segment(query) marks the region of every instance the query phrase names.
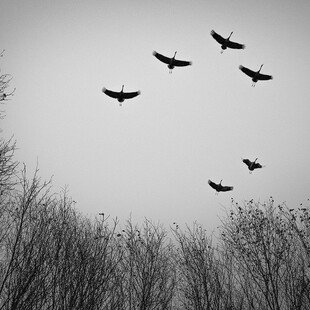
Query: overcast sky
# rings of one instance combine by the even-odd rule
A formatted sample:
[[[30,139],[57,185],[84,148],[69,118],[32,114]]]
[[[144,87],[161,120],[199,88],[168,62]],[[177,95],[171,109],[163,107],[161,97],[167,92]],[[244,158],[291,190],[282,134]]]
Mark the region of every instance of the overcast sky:
[[[145,217],[166,224],[198,221],[213,229],[219,222],[218,217],[224,214],[223,208],[229,206],[231,196],[240,201],[247,199],[266,201],[271,194],[278,204],[285,201],[292,208],[310,197],[310,152],[309,31],[310,1],[262,1],[166,1],[84,1],[0,0],[0,48],[7,49],[0,65],[3,73],[10,73],[15,77],[10,84],[16,88],[15,96],[5,106],[7,117],[0,122],[5,138],[14,135],[18,143],[17,159],[27,164],[29,171],[33,171],[38,159],[41,176],[46,179],[53,175],[55,191],[68,184],[70,194],[77,202],[76,207],[85,214],[92,215],[102,212],[125,219],[132,213],[133,218],[139,221]],[[171,75],[165,65],[152,56],[153,49],[171,58],[177,50],[177,59],[193,61],[193,66],[174,69]],[[227,50],[221,55],[219,44],[209,35],[212,28],[226,38],[234,30],[231,40],[247,45],[245,50]],[[103,86],[118,92],[124,83],[126,91],[141,90],[141,95],[125,102],[120,108],[118,102],[100,92]],[[241,64],[256,71],[264,63],[262,73],[273,75],[273,81],[262,81],[251,87],[252,81],[237,68]],[[208,185],[208,179],[235,187],[233,191],[217,195]],[[265,167],[250,174],[240,157],[259,160]]]

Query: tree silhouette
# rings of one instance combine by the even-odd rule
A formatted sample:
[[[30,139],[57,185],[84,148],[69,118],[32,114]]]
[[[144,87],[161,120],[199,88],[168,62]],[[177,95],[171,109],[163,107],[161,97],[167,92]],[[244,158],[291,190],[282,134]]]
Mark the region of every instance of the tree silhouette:
[[[272,196],[269,201],[263,204],[250,201],[241,206],[237,202],[233,202],[233,207],[230,211],[227,219],[223,223],[221,239],[222,237],[223,247],[231,256],[235,267],[235,276],[239,289],[241,289],[245,297],[248,309],[269,309],[273,310],[288,309],[305,309],[309,307],[309,303],[305,302],[306,294],[309,289],[308,285],[309,281],[305,276],[305,270],[304,259],[298,256],[300,248],[296,242],[297,236],[292,228],[292,218],[283,216],[283,206],[275,206]]]
[[[120,243],[122,247],[124,255],[121,265],[124,277],[122,283],[123,287],[124,297],[127,301],[126,309],[138,309],[142,310],[161,309],[172,309],[172,300],[174,295],[175,285],[175,277],[176,271],[171,259],[171,255],[173,248],[166,238],[166,231],[160,226],[154,224],[147,220],[145,220],[142,226],[134,225],[130,218],[125,228],[119,236]]]
[[[9,86],[11,79],[12,81],[12,76],[9,74],[1,74],[0,77],[0,102],[2,105],[5,101],[9,100],[12,95],[13,97],[13,95],[15,91],[15,87],[13,90],[7,91],[6,90]],[[0,111],[0,118],[2,118],[5,116],[3,111]],[[4,53],[5,50],[2,50],[1,54],[0,52],[0,57],[3,57]]]

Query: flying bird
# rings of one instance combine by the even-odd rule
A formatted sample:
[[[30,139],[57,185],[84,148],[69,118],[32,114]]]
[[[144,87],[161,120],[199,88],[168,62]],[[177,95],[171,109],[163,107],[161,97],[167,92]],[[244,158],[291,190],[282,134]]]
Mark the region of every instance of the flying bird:
[[[259,67],[261,68],[257,71],[256,72],[249,69],[241,65],[239,67],[240,70],[247,75],[252,78],[253,83],[252,86],[254,87],[256,82],[259,80],[270,80],[274,78],[270,75],[261,74],[260,72],[263,66],[263,64]]]
[[[164,63],[168,65],[169,71],[169,73],[172,73],[172,69],[175,67],[182,67],[190,65],[192,65],[192,62],[190,61],[184,61],[175,59],[175,57],[177,52],[175,52],[173,57],[171,58],[169,58],[165,56],[154,51],[153,54],[157,59]]]
[[[222,183],[222,179],[219,184],[217,184],[213,182],[210,180],[208,180],[208,184],[214,189],[216,190],[216,194],[218,194],[218,192],[224,192],[233,190],[233,186],[224,186],[220,183]]]
[[[253,162],[248,159],[242,159],[243,163],[244,163],[249,167],[247,168],[251,171],[248,173],[253,173],[251,172],[255,169],[262,168],[263,166],[261,164],[257,163],[256,162],[258,158],[257,158],[253,161],[255,162]]]
[[[123,92],[124,85],[122,85],[122,88],[120,92],[116,92],[109,90],[104,87],[101,91],[110,97],[117,99],[120,104],[118,105],[122,106],[122,101],[123,103],[125,99],[130,99],[135,97],[139,95],[140,93],[140,91],[130,92]]]
[[[230,38],[233,33],[232,31],[229,36],[230,37],[224,38],[213,30],[211,31],[211,35],[220,45],[221,43],[221,48],[222,48],[221,52],[222,54],[224,50],[228,48],[226,47],[233,49],[244,49],[246,45],[238,43],[231,41],[230,42]]]

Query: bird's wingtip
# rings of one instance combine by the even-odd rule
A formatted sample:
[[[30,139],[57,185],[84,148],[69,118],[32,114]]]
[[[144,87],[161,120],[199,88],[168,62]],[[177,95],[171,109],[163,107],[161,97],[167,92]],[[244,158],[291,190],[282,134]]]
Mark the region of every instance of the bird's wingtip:
[[[154,56],[158,53],[154,50],[152,53],[153,56],[154,54]]]
[[[137,94],[140,95],[141,93],[140,89],[139,91],[138,89]]]
[[[242,70],[243,68],[243,66],[241,65],[239,65],[239,69]]]
[[[247,46],[243,44],[242,47],[242,49],[245,49],[246,47]]]
[[[210,33],[212,35],[216,32],[212,29]]]
[[[209,178],[208,180],[208,184],[210,184],[212,182]]]
[[[105,94],[106,89],[104,86],[102,89],[103,94],[104,92]]]

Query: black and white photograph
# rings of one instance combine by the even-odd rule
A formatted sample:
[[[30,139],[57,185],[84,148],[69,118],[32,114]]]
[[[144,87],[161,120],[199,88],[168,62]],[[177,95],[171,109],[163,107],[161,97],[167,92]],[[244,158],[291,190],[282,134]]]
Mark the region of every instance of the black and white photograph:
[[[310,139],[309,42],[310,18],[310,0],[234,0],[153,0],[0,0],[0,310],[310,310]]]

